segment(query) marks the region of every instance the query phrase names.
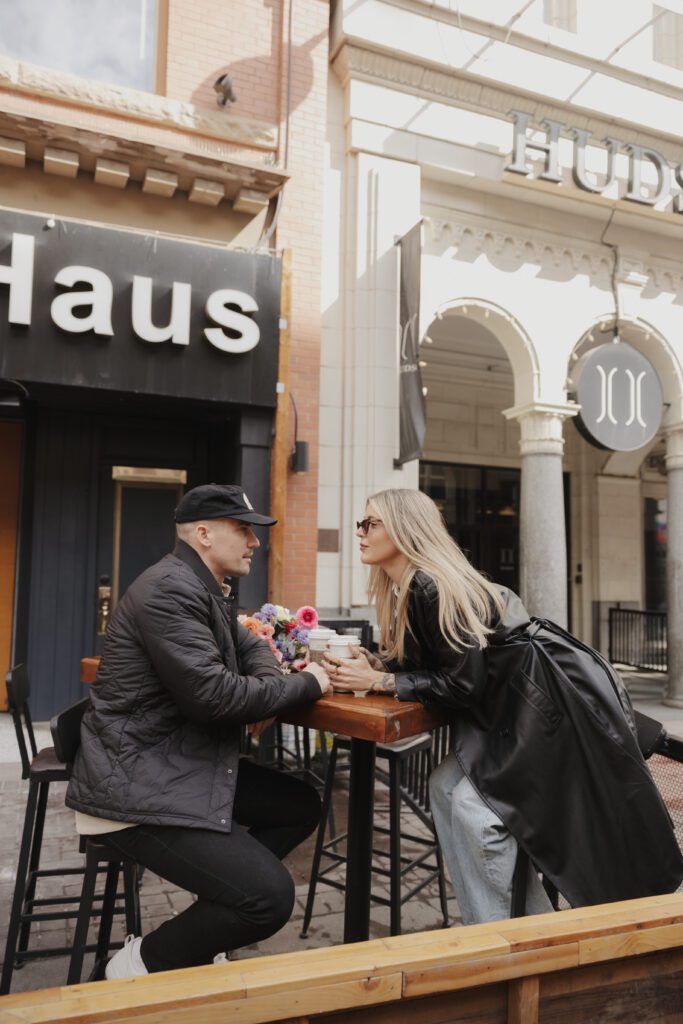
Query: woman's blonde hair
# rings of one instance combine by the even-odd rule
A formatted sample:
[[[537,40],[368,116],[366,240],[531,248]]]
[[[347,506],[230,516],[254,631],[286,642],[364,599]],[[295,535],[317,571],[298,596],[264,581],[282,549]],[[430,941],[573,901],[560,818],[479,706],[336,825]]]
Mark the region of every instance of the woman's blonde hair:
[[[407,614],[410,583],[416,572],[420,570],[433,579],[438,591],[438,615],[440,632],[456,652],[468,646],[487,647],[493,608],[502,614],[504,606],[500,595],[494,584],[474,568],[449,534],[441,514],[433,500],[421,491],[412,489],[386,489],[368,498],[394,545],[408,558],[408,565],[400,581],[397,597],[393,581],[381,566],[371,566],[369,584],[369,600],[376,605],[383,654],[401,663],[404,659],[406,630],[410,628]]]

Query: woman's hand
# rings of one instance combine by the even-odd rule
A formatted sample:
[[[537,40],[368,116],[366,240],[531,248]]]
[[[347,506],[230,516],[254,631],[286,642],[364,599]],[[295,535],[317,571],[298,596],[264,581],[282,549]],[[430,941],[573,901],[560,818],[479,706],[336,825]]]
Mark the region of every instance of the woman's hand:
[[[374,669],[368,659],[367,653],[352,649],[353,659],[340,659],[326,650],[323,665],[331,680],[334,689],[343,692],[375,690],[381,692],[393,692],[380,685],[386,680],[388,673]]]
[[[365,656],[371,668],[382,673],[386,671],[384,664],[379,657],[369,651],[365,648],[361,646],[359,649],[361,653]]]

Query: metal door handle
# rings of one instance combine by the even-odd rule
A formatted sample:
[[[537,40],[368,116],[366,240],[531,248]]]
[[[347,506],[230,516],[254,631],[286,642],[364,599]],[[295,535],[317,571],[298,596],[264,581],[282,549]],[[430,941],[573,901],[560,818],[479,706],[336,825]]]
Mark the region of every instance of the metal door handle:
[[[97,590],[97,635],[105,635],[108,626],[111,612],[111,605],[112,589],[109,582],[109,577],[104,576],[100,578],[100,584]]]

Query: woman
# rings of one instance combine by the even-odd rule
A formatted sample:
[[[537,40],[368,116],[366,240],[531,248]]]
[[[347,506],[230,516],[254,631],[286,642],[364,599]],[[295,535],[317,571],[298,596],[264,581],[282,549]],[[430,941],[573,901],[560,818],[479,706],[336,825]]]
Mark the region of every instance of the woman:
[[[430,785],[433,818],[465,924],[510,916],[512,884],[519,839],[533,862],[575,906],[673,890],[683,874],[683,863],[663,805],[638,749],[627,695],[616,674],[598,655],[550,623],[532,624],[517,595],[492,583],[472,566],[449,535],[435,502],[418,490],[385,490],[370,497],[358,529],[362,562],[370,568],[369,594],[376,607],[382,642],[382,660],[364,650],[350,662],[328,655],[324,664],[337,690],[364,690],[434,704],[449,712],[455,748],[432,774]],[[529,868],[526,913],[539,913],[553,909],[535,870]]]

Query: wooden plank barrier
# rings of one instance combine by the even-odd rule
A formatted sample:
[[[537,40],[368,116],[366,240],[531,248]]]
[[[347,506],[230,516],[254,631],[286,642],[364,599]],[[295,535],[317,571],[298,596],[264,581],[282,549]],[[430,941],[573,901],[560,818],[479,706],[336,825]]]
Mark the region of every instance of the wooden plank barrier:
[[[4,1024],[179,1024],[263,1024],[280,1021],[292,1024],[582,1024],[611,1022],[672,1024],[683,1021],[683,893],[493,923],[378,939],[362,943],[289,953],[121,980],[47,989],[0,998],[0,1021]]]

